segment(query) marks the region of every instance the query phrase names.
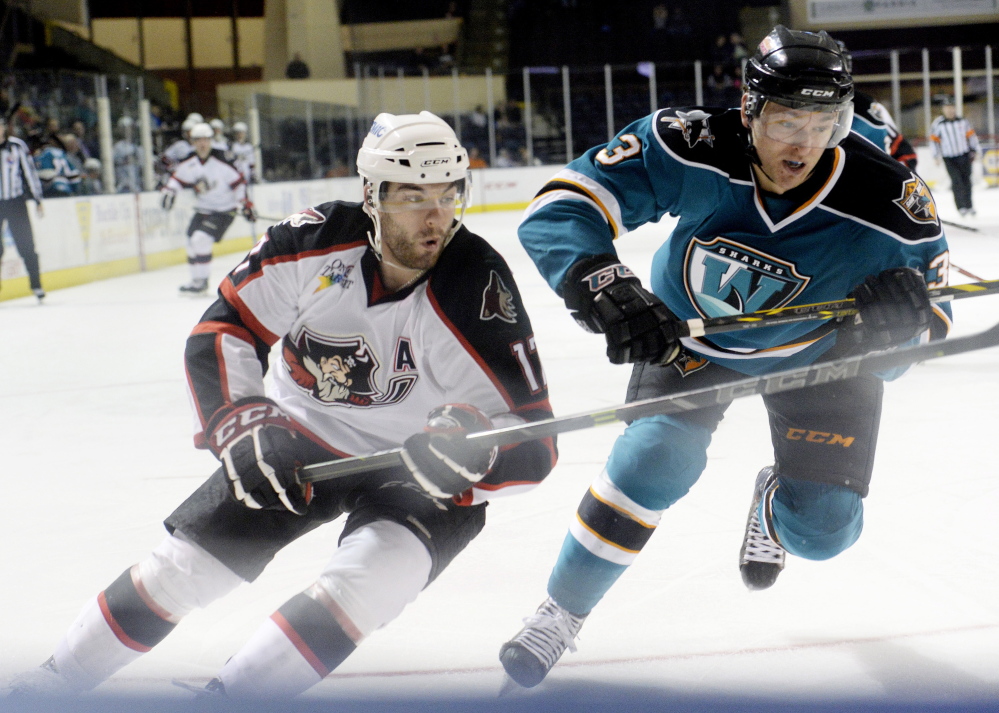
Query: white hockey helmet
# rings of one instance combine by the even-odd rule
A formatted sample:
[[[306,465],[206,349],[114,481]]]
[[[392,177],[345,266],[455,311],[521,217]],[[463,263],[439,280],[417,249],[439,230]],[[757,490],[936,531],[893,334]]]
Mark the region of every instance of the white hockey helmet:
[[[248,133],[248,127],[245,122],[240,121],[233,124],[233,131],[237,132]]]
[[[214,137],[214,131],[208,123],[201,122],[194,125],[190,130],[190,139],[205,138],[210,138]]]
[[[357,155],[357,169],[365,184],[364,208],[374,222],[375,232],[368,236],[376,255],[381,259],[381,234],[379,212],[386,182],[418,184],[455,183],[457,188],[455,221],[444,243],[449,242],[461,225],[470,194],[467,150],[462,147],[453,130],[445,121],[428,111],[423,111],[418,114],[395,115],[387,113],[378,113]]]
[[[203,123],[205,120],[202,114],[196,112],[192,112],[186,117],[185,122],[190,121],[194,123]]]
[[[124,128],[129,128],[134,125],[134,121],[129,115],[124,115],[119,118],[118,122],[118,126]]]
[[[181,126],[181,130],[184,132],[190,132],[191,129],[199,123],[190,119],[186,119]]]
[[[223,131],[225,128],[225,123],[219,118],[213,118],[209,123],[212,128],[216,130]]]

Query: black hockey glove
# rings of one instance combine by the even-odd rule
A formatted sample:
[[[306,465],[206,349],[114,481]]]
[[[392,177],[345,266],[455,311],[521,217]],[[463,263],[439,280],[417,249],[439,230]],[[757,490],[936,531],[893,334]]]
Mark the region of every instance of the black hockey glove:
[[[210,448],[222,462],[228,481],[229,489],[235,498],[251,509],[287,510],[299,515],[304,514],[312,496],[311,484],[299,484],[296,471],[301,464],[295,459],[296,437],[291,420],[278,405],[269,399],[261,397],[250,397],[236,402],[233,409],[215,415],[206,429]]]
[[[924,279],[917,271],[906,267],[887,269],[877,275],[869,276],[850,293],[859,311],[858,318],[847,327],[855,343],[865,350],[877,350],[899,345],[909,341],[929,328],[932,315],[928,292]]]
[[[241,210],[243,217],[250,223],[256,222],[257,216],[254,205],[249,199],[243,202]]]
[[[170,211],[173,207],[176,195],[172,192],[164,192],[161,201],[161,205],[164,211]]]
[[[431,495],[438,498],[449,498],[463,492],[486,476],[494,464],[498,453],[498,448],[483,448],[466,440],[465,434],[489,429],[493,426],[487,416],[475,407],[465,404],[448,404],[434,409],[430,414],[424,431],[413,435],[406,439],[400,456],[418,484]]]
[[[613,363],[646,362],[665,365],[675,360],[680,351],[679,322],[659,298],[643,288],[639,279],[612,255],[600,255],[577,262],[570,268],[562,285],[563,297],[575,320],[587,331],[604,334],[607,342],[607,357]]]

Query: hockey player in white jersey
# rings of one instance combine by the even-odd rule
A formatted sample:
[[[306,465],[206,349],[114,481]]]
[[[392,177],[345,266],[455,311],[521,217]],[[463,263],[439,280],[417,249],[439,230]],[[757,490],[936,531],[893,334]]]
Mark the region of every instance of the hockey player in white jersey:
[[[249,186],[258,182],[255,173],[255,153],[253,144],[248,140],[248,125],[244,122],[240,121],[233,124],[233,140],[229,148],[229,154],[233,163],[242,174]]]
[[[212,149],[220,151],[224,154],[228,152],[230,148],[229,142],[225,135],[225,124],[220,118],[214,118],[209,123],[214,133],[211,142]]]
[[[182,293],[196,295],[208,292],[213,244],[220,241],[235,217],[237,208],[241,209],[244,217],[251,223],[256,220],[255,210],[246,193],[246,183],[241,173],[226,159],[224,154],[211,146],[213,131],[210,125],[201,122],[190,129],[195,152],[177,165],[162,189],[162,207],[169,211],[173,206],[177,192],[191,187],[197,195],[194,215],[187,230],[187,259],[190,267],[191,281],[179,288]]]
[[[160,161],[164,170],[168,174],[172,171],[174,167],[193,153],[194,148],[190,141],[190,134],[192,128],[200,122],[189,119],[185,119],[181,126],[181,137],[168,146],[160,156]]]
[[[552,417],[529,317],[504,258],[461,224],[468,193],[467,153],[445,122],[426,111],[416,115],[377,115],[356,161],[363,180],[363,203],[330,202],[303,211],[274,226],[223,282],[217,299],[188,338],[185,358],[194,412],[196,444],[216,454],[223,465],[165,520],[168,535],[147,559],[130,568],[87,604],[46,663],[15,682],[15,690],[77,692],[91,689],[167,637],[186,614],[255,579],[279,550],[313,528],[347,515],[339,545],[315,582],[279,608],[228,662],[208,688],[235,697],[294,696],[324,679],[370,634],[394,619],[484,527],[487,498],[527,490],[543,479],[556,461],[552,438],[489,451],[470,445],[463,433]],[[296,478],[297,466],[404,445],[403,466],[302,486]],[[272,346],[281,342],[280,361],[266,390],[263,380]]]

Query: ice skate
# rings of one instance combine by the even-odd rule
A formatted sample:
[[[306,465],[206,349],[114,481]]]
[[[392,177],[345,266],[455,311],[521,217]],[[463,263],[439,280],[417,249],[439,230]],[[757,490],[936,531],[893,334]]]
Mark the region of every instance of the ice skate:
[[[5,690],[5,696],[11,698],[48,697],[69,697],[77,695],[80,691],[71,684],[69,680],[60,674],[55,663],[54,657],[51,657],[38,667],[25,672],[18,675],[10,681]]]
[[[772,466],[767,466],[761,470],[757,477],[743,543],[740,553],[740,571],[745,585],[751,590],[767,589],[773,585],[784,566],[786,552],[773,538],[761,522],[758,515],[758,507],[762,499],[771,495],[776,486],[776,476]]]
[[[193,279],[188,283],[179,288],[180,294],[193,295],[202,295],[207,293],[208,289],[208,279]]]
[[[530,688],[539,684],[566,650],[577,651],[574,641],[586,617],[571,614],[549,597],[541,604],[536,613],[524,619],[525,626],[518,634],[501,647],[500,660],[507,674],[520,686]]]
[[[32,292],[37,298],[39,303],[42,303],[46,295],[44,289],[40,288],[33,288]]]

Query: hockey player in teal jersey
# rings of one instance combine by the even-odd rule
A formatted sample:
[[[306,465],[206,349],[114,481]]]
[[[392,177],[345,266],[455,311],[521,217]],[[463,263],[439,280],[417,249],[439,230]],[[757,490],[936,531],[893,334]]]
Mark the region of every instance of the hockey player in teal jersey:
[[[594,147],[554,176],[534,198],[519,229],[520,239],[540,271],[583,327],[605,335],[610,362],[635,364],[626,399],[632,401],[704,387],[826,359],[945,336],[950,326],[949,307],[930,305],[926,289],[947,283],[948,249],[931,194],[919,176],[851,132],[853,83],[836,42],[826,33],[797,32],[778,26],[765,38],[746,68],[746,87],[740,109],[664,109],[630,125],[605,146]],[[639,418],[617,439],[605,467],[581,501],[547,586],[549,595],[522,630],[501,648],[500,660],[513,681],[528,687],[539,683],[574,640],[585,618],[647,543],[666,509],[686,494],[705,468],[707,447],[728,403],[687,413]],[[751,590],[771,586],[784,565],[785,551],[814,561],[833,557],[852,545],[860,535],[878,432],[884,378],[895,378],[900,372],[851,379],[763,397],[769,416],[775,461],[757,475],[740,562],[741,577]],[[858,302],[859,320],[798,323],[694,338],[677,338],[676,321],[843,299],[849,295]],[[614,240],[669,213],[680,220],[652,259],[650,292],[615,255]]]
[[[851,130],[867,139],[913,171],[917,168],[917,155],[914,148],[899,130],[887,108],[871,96],[855,90],[854,97],[854,114]],[[836,40],[845,61],[847,71],[852,73],[852,56],[842,41]]]

